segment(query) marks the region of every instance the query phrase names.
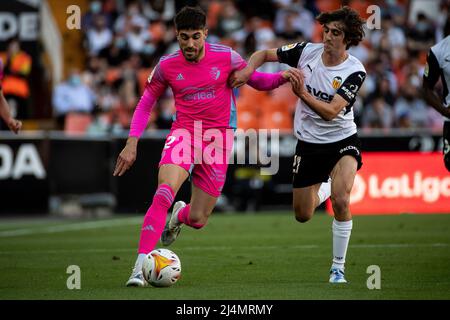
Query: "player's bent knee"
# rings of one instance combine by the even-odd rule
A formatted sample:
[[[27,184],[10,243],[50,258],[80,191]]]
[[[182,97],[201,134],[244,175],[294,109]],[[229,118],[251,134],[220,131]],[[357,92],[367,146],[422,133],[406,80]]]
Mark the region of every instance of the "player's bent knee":
[[[309,210],[306,210],[302,208],[299,206],[295,206],[294,208],[295,214],[295,218],[298,222],[303,223],[304,223],[310,220],[312,216],[313,213]]]
[[[309,216],[301,216],[295,215],[295,219],[299,222],[301,223],[305,223],[311,219],[311,217]]]
[[[208,220],[208,217],[209,215],[202,212],[192,212],[191,210],[190,217],[191,226],[197,229],[203,228],[206,224]]]
[[[344,195],[342,196],[331,196],[331,201],[333,209],[335,212],[336,213],[342,213],[348,211],[349,205],[350,200],[348,196]]]

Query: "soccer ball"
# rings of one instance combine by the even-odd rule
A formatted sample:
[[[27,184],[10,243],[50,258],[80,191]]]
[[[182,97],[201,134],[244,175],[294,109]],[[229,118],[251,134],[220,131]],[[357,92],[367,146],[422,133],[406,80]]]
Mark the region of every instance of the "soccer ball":
[[[181,263],[179,258],[173,251],[166,249],[155,249],[147,255],[143,265],[143,274],[147,282],[153,286],[158,287],[168,287],[174,284],[180,278],[181,274]]]

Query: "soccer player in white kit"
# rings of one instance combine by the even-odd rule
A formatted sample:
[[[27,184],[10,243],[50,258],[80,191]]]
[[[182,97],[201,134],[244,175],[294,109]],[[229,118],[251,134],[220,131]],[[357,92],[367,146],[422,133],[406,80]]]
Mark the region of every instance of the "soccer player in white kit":
[[[329,280],[330,283],[346,283],[344,272],[345,258],[352,228],[352,216],[349,210],[350,194],[357,171],[362,165],[360,146],[352,109],[356,96],[366,76],[365,68],[359,60],[348,53],[349,47],[358,45],[364,36],[364,21],[357,12],[346,6],[336,11],[322,13],[316,19],[323,27],[323,43],[296,43],[272,49],[257,51],[251,57],[246,68],[236,73],[231,81],[232,87],[238,87],[247,81],[250,74],[265,62],[281,62],[297,68],[300,72],[294,73],[290,79],[293,91],[299,98],[296,108],[294,123],[294,133],[298,140],[293,165],[293,204],[296,219],[303,223],[310,220],[317,206],[331,196],[334,218],[332,226],[333,238],[333,257]]]
[[[444,119],[443,136],[444,148],[443,146],[444,163],[448,171],[450,172],[450,94],[449,90],[450,82],[450,17],[449,17],[444,27],[444,34],[445,38],[430,48],[423,77],[423,95],[428,104],[440,113]],[[440,76],[443,88],[443,97],[441,98],[434,92],[434,88]]]

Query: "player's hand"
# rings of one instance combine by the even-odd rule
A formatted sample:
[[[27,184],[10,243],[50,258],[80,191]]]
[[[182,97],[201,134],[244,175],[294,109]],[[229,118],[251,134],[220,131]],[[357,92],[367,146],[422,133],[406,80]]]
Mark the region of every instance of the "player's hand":
[[[291,83],[293,92],[299,97],[305,92],[304,80],[304,76],[302,72],[299,70],[295,68],[290,68],[292,69],[287,70],[287,75],[290,82]]]
[[[126,145],[119,155],[116,164],[114,171],[113,176],[121,176],[132,166],[136,159],[137,149],[137,138],[131,137],[127,140],[128,141]]]
[[[238,88],[245,84],[249,79],[254,71],[252,67],[248,66],[246,66],[246,67],[238,71],[236,71],[232,72],[230,76],[229,75],[228,83],[230,87],[234,88]]]
[[[22,122],[16,119],[12,118],[10,118],[6,123],[10,130],[14,132],[16,134],[18,133],[22,126]]]

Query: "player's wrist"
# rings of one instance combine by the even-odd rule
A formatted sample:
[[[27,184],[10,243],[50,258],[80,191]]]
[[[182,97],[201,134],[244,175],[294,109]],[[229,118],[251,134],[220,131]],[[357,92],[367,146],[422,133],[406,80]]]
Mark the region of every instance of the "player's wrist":
[[[248,77],[252,75],[250,74],[254,74],[252,73],[255,72],[256,68],[250,64],[248,64],[245,69],[246,69],[245,72]]]
[[[136,146],[138,142],[138,137],[134,136],[129,136],[126,143],[127,145]]]

